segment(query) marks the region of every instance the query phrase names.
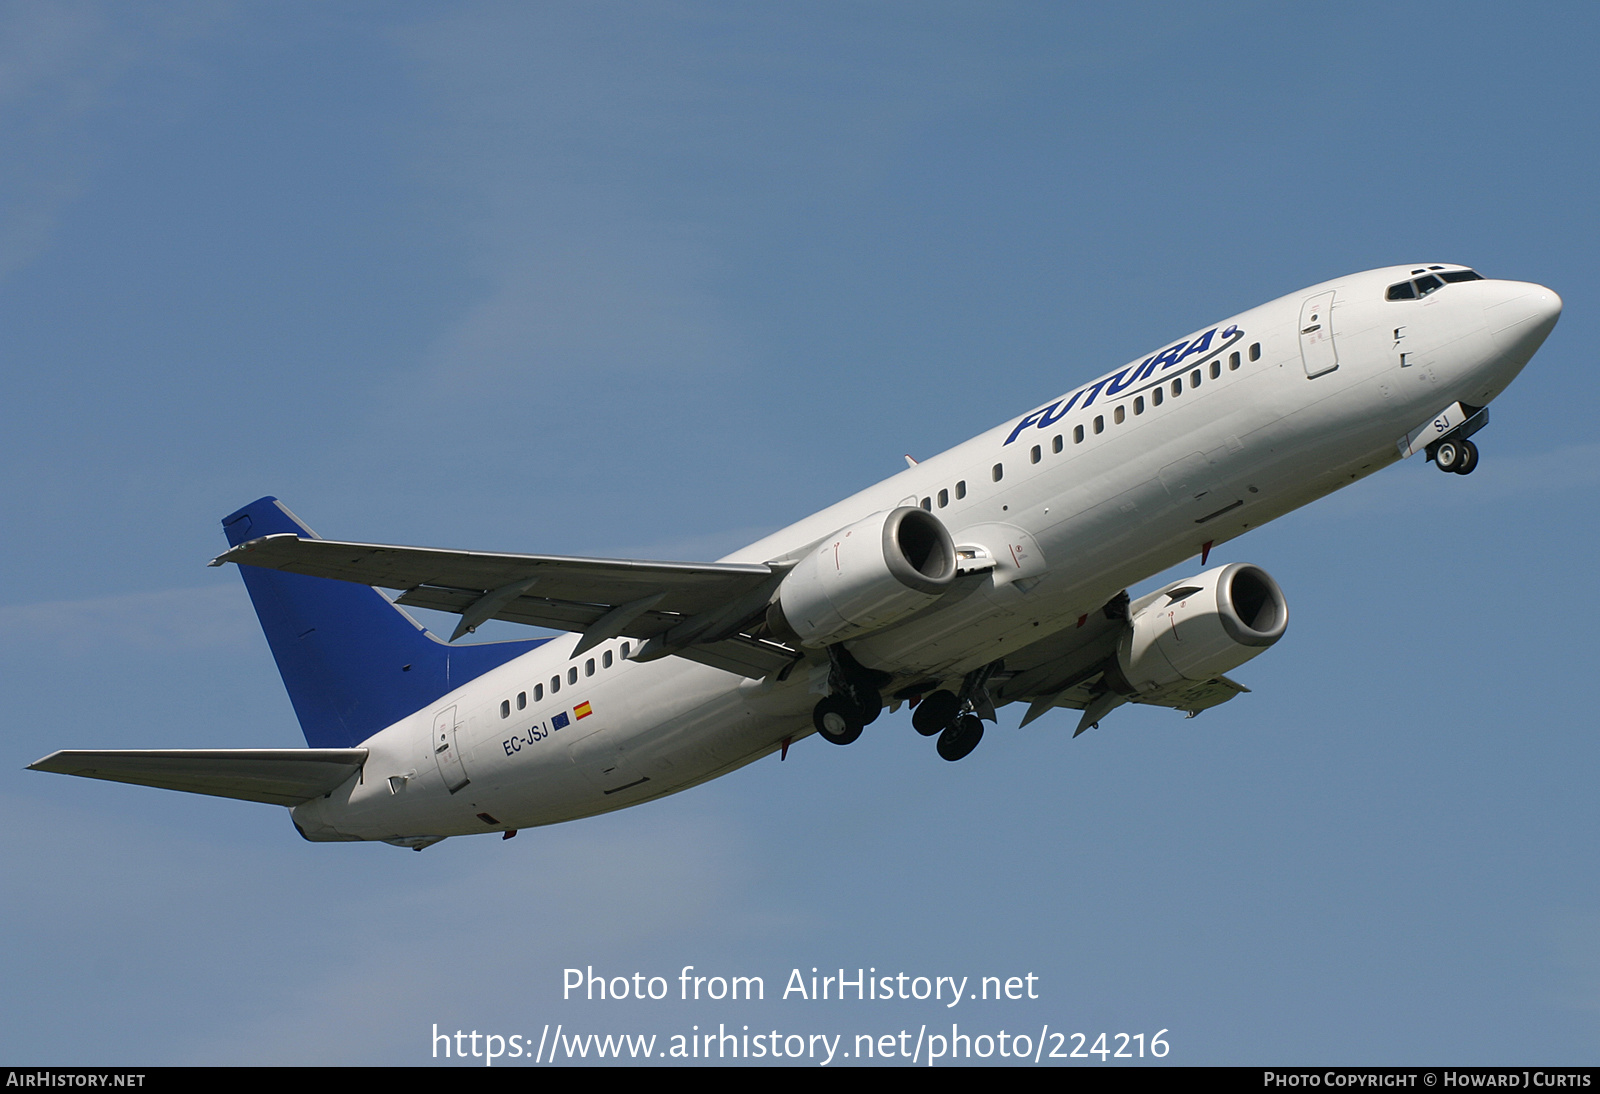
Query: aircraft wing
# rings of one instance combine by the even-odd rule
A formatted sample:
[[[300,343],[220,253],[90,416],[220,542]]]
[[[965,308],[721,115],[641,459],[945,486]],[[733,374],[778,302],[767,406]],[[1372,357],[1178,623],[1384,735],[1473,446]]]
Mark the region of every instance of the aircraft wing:
[[[799,655],[785,646],[741,633],[757,624],[787,568],[781,565],[738,563],[692,563],[493,553],[334,541],[281,533],[242,542],[214,560],[212,566],[230,562],[401,591],[396,603],[462,615],[452,642],[491,618],[584,634],[574,655],[616,636],[660,640],[642,651],[641,661],[671,653],[743,675],[759,677],[791,666]]]
[[[1206,680],[1193,682],[1178,688],[1165,689],[1156,696],[1131,698],[1125,701],[1148,705],[1158,705],[1194,714],[1227,701],[1242,693],[1247,693],[1251,690],[1223,674]],[[1023,724],[1033,720],[1052,707],[1087,710],[1102,693],[1096,688],[1103,676],[1097,671],[1084,681],[1055,692],[1048,692],[1040,696],[1014,695],[1018,699],[1031,700],[1030,709]]]
[[[368,749],[307,749],[58,751],[30,765],[31,769],[288,806],[293,806],[333,791],[358,771],[367,757]]]
[[[1164,706],[1194,715],[1250,690],[1223,675],[1164,689],[1157,693],[1122,698],[1107,686],[1107,671],[1112,668],[1128,616],[1156,598],[1151,594],[1130,605],[1124,593],[1098,611],[1087,614],[1079,625],[1049,636],[1006,658],[1007,678],[991,686],[997,702],[1028,701],[1031,705],[1021,724],[1026,725],[1056,706],[1094,712],[1085,718],[1094,720],[1122,701]]]

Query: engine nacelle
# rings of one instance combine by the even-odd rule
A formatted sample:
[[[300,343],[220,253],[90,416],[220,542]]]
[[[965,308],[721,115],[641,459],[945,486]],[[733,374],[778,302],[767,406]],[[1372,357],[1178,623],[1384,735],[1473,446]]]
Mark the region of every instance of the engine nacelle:
[[[1204,681],[1234,669],[1274,644],[1285,632],[1288,614],[1286,601],[1278,584],[1258,566],[1234,563],[1170,585],[1134,614],[1118,648],[1117,663],[1133,695],[1159,691],[1184,681]]]
[[[952,537],[941,521],[926,510],[909,506],[871,515],[831,535],[812,548],[783,580],[767,614],[768,625],[774,633],[794,639],[806,647],[821,647],[888,626],[933,602],[949,588],[956,575],[956,552]]]

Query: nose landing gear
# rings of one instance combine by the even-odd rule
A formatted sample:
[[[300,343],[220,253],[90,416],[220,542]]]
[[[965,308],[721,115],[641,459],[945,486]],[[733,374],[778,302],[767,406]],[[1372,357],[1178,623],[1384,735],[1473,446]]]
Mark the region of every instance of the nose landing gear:
[[[1471,473],[1480,461],[1477,446],[1470,440],[1446,440],[1439,443],[1434,451],[1434,462],[1441,471],[1465,475]]]

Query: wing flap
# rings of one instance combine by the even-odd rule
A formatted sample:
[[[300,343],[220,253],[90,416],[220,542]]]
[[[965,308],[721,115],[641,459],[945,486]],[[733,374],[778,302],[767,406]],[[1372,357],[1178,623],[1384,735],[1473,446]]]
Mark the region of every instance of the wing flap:
[[[1184,681],[1156,691],[1118,697],[1106,675],[1121,679],[1114,666],[1118,644],[1127,626],[1127,618],[1163,594],[1157,591],[1129,604],[1124,593],[1100,610],[1083,615],[1076,626],[1052,634],[1006,658],[1007,676],[993,688],[1002,702],[1025,700],[1031,704],[1021,723],[1026,726],[1053,708],[1070,708],[1096,712],[1085,717],[1095,721],[1110,709],[1096,704],[1127,702],[1167,707],[1194,715],[1250,690],[1223,675],[1200,681]]]
[[[646,641],[683,627],[660,655],[670,653],[747,677],[757,678],[789,668],[799,656],[786,646],[729,632],[761,614],[767,595],[786,570],[783,565],[735,563],[688,563],[501,554],[330,541],[281,532],[241,543],[214,560],[299,574],[401,590],[396,604],[460,614],[464,619],[457,636],[488,618],[585,634],[577,653],[618,634]]]
[[[524,594],[495,611],[494,618],[515,623],[565,631],[586,631],[612,610],[609,604],[584,604]],[[467,609],[477,594],[468,590],[424,586],[407,590],[395,602],[405,607],[416,607],[459,614]],[[669,629],[680,617],[657,611],[646,611],[618,632],[629,637],[650,638]]]
[[[743,636],[737,636],[729,639],[692,645],[674,651],[675,656],[750,678],[757,679],[776,673],[781,675],[801,659],[798,654],[784,646]]]
[[[775,572],[764,564],[730,563],[690,563],[494,553],[306,539],[286,532],[243,542],[212,561],[214,565],[230,562],[399,590],[427,587],[469,591],[477,596],[529,579],[537,579],[531,587],[543,599],[613,606],[665,592],[657,607],[660,611],[687,615],[711,609],[759,586]]]
[[[1210,679],[1166,688],[1156,697],[1138,696],[1134,701],[1149,705],[1160,705],[1186,712],[1193,716],[1204,710],[1230,700],[1240,693],[1248,693],[1250,689],[1225,676],[1219,676]]]
[[[162,750],[58,751],[30,765],[30,769],[287,806],[292,806],[331,792],[359,771],[369,752],[365,749],[310,749]]]
[[[1250,689],[1225,676],[1218,676],[1203,681],[1187,682],[1169,687],[1159,692],[1122,697],[1119,701],[1150,706],[1160,706],[1194,715],[1232,699],[1239,694],[1248,693]],[[1025,726],[1053,708],[1089,710],[1101,697],[1113,694],[1095,686],[1099,678],[1099,673],[1056,692],[1015,697],[1030,699],[1031,705],[1022,722]]]

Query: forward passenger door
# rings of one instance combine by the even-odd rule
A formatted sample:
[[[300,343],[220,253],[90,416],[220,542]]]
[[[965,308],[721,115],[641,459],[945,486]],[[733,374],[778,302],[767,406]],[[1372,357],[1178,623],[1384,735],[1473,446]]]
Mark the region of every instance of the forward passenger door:
[[[1305,371],[1308,378],[1314,378],[1335,370],[1339,366],[1332,324],[1332,312],[1335,292],[1328,291],[1309,298],[1303,303],[1299,328],[1299,339]]]

